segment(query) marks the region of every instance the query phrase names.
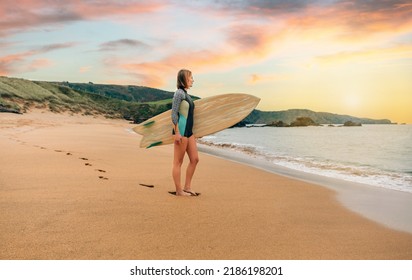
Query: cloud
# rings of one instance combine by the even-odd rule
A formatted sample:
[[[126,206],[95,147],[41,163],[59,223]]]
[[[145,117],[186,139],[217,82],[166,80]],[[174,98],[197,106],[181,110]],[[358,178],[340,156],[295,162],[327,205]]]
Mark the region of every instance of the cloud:
[[[354,0],[350,1],[344,0],[315,0],[311,1],[303,0],[282,1],[278,0],[269,1],[263,0],[242,1],[238,0],[231,1],[217,1],[206,6],[207,12],[220,14],[221,17],[234,17],[238,22],[247,21],[251,21],[260,22],[268,27],[277,23],[282,24],[285,29],[289,29],[292,32],[311,32],[315,30],[327,30],[334,27],[337,36],[343,40],[364,39],[368,38],[377,34],[397,32],[410,32],[412,24],[412,6],[410,1],[390,0],[380,0],[372,1]]]
[[[283,74],[259,74],[253,73],[255,74],[251,74],[248,78],[247,84],[252,85],[258,84],[259,83],[263,83],[277,81],[290,79],[289,78],[287,75]]]
[[[45,0],[41,1],[25,1],[21,0],[11,1],[1,1],[0,8],[0,35],[6,36],[9,33],[13,33],[17,31],[22,31],[42,26],[46,26],[55,23],[62,23],[64,22],[80,20],[82,16],[72,11],[60,8],[54,3],[48,3]],[[45,9],[42,7],[50,7],[49,9]],[[7,3],[12,2],[14,3]]]
[[[152,61],[140,61],[132,62],[129,57],[126,62],[118,61],[112,67],[125,71],[129,75],[134,77],[143,84],[155,87],[160,87],[165,85],[166,81],[175,75],[175,72],[182,68],[188,68],[197,73],[216,72],[226,71],[240,67],[244,67],[258,63],[276,52],[280,44],[276,44],[285,36],[285,32],[277,28],[269,28],[256,24],[234,24],[226,28],[222,28],[223,39],[212,48],[192,49],[177,49],[165,55],[160,59]]]
[[[379,34],[409,32],[411,31],[412,23],[412,5],[406,5],[404,1],[378,0],[376,1],[337,1],[329,5],[316,5],[308,6],[306,11],[293,17],[289,18],[288,23],[296,27],[307,29],[327,30],[335,27],[336,35],[345,40],[364,40]]]
[[[38,69],[45,68],[52,66],[54,64],[49,59],[41,58],[39,59],[35,59],[29,63],[26,67],[26,72],[34,72],[38,70]]]
[[[39,27],[46,27],[51,24],[57,24],[85,20],[90,20],[102,18],[115,17],[121,15],[132,15],[152,12],[157,10],[166,5],[159,1],[147,1],[131,0],[127,1],[107,0],[86,0],[82,1],[76,0],[57,1],[41,0],[2,0],[0,3],[0,36],[4,36],[17,31],[22,31]]]
[[[184,68],[182,64],[179,68],[177,60],[175,63],[171,62],[161,61],[156,62],[130,63],[120,63],[116,66],[121,70],[126,71],[126,74],[138,80],[138,81],[146,86],[156,87],[160,87],[164,86],[166,81],[171,75],[175,75],[176,69]]]
[[[44,58],[30,60],[30,57],[36,53],[31,51],[30,52],[26,52],[0,57],[0,74],[5,76],[14,74],[15,73],[28,72],[32,72],[39,68],[43,68],[51,65],[51,62],[47,59],[42,59]]]
[[[18,54],[9,55],[1,57],[0,58],[0,75],[4,75],[5,76],[9,75],[14,72],[13,70],[19,62],[23,60],[27,55],[26,53],[22,53]]]
[[[68,43],[51,44],[43,46],[33,51],[36,53],[44,53],[52,51],[61,49],[70,48],[78,44],[74,42],[66,42]]]
[[[226,36],[229,44],[235,47],[236,49],[244,51],[251,50],[255,50],[259,48],[265,44],[266,38],[268,34],[267,29],[261,26],[255,25],[236,25],[227,30],[226,31]]]
[[[411,33],[412,27],[412,5],[407,1],[384,0],[370,1],[319,0],[315,1],[298,0],[286,1],[275,0],[271,1],[259,0],[242,1],[238,0],[218,1],[161,1],[69,0],[65,1],[33,0],[3,0],[0,4],[0,36],[5,36],[12,33],[38,27],[44,28],[70,22],[103,19],[112,21],[123,20],[125,15],[149,15],[162,10],[153,17],[153,25],[146,28],[155,28],[155,32],[151,32],[156,39],[169,42],[167,48],[163,44],[154,51],[152,47],[140,40],[138,36],[103,42],[98,47],[99,51],[108,52],[133,49],[146,50],[150,48],[151,53],[131,58],[129,53],[118,51],[115,58],[112,53],[102,55],[107,72],[113,73],[117,77],[131,77],[148,86],[161,86],[181,68],[189,68],[198,73],[232,70],[241,67],[246,67],[280,55],[289,55],[287,48],[294,48],[295,53],[306,49],[298,47],[306,42],[315,49],[316,63],[323,64],[359,59],[363,56],[376,57],[383,45],[377,45],[368,41],[373,36],[387,36],[383,41]],[[19,55],[0,58],[4,71],[13,69],[13,62],[28,65],[31,56],[67,47],[73,46],[74,42],[44,46]],[[202,31],[207,31],[218,39],[214,41],[201,32],[183,42],[175,42],[177,33],[179,38],[187,35],[186,30],[192,35],[196,24],[191,25],[193,16],[199,16]],[[163,27],[165,20],[182,21],[178,26],[179,30],[168,30]],[[256,74],[248,81],[252,83],[262,82],[274,78]],[[184,26],[186,18],[177,17],[182,12],[194,12]],[[366,50],[357,45],[360,42],[371,43]],[[213,28],[207,29],[209,20],[214,20]],[[326,50],[330,55],[320,55]],[[338,50],[331,47],[339,45]],[[306,52],[298,55],[305,56]],[[166,8],[171,10],[167,13]]]
[[[0,75],[11,75],[15,73],[28,72],[32,72],[39,68],[44,68],[52,65],[51,61],[45,58],[35,58],[35,56],[47,53],[56,50],[62,49],[69,48],[77,44],[69,41],[68,43],[55,44],[51,44],[42,46],[23,52],[2,56],[0,56]]]
[[[368,49],[350,52],[350,51],[336,53],[334,54],[319,56],[315,58],[315,62],[319,65],[334,65],[347,63],[364,62],[373,62],[385,60],[402,59],[412,59],[412,45],[399,45],[396,46],[384,48]]]
[[[128,39],[119,39],[121,40],[109,41],[101,44],[100,46],[100,50],[103,51],[112,51],[120,49],[129,48],[133,49],[138,48],[147,48],[150,46],[145,43],[138,40]]]
[[[206,3],[207,8],[213,9],[216,11],[225,13],[229,12],[244,16],[248,15],[267,16],[278,16],[279,14],[283,14],[295,12],[295,13],[300,11],[304,9],[308,6],[321,1],[294,0],[285,1],[283,0],[253,0],[249,1],[241,0],[226,0],[221,1],[215,1]],[[198,2],[190,1],[195,3],[194,6],[198,5]],[[192,3],[188,3],[188,5],[193,5]]]

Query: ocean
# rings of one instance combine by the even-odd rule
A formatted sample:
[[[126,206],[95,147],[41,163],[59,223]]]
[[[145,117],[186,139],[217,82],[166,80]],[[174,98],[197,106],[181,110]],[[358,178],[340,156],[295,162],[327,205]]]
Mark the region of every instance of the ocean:
[[[244,155],[272,165],[285,167],[293,170],[360,183],[383,188],[412,193],[412,125],[364,125],[360,127],[325,126],[295,127],[261,127],[233,128],[199,139],[200,144],[207,145],[217,149],[229,150],[239,152]]]

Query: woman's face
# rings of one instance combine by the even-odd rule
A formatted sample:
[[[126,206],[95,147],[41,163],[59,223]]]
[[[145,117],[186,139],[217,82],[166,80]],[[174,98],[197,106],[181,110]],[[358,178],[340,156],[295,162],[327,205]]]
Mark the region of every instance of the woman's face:
[[[191,74],[188,78],[187,84],[188,88],[191,88],[194,82],[193,76]]]

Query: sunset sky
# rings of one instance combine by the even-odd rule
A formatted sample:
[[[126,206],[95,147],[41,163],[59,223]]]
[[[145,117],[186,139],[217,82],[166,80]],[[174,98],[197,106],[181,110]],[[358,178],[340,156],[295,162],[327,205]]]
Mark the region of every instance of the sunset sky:
[[[147,86],[174,91],[177,71],[183,67],[193,71],[195,83],[190,93],[201,97],[232,92],[245,92],[261,97],[260,110],[304,109],[380,119],[387,118],[395,122],[412,123],[412,1],[338,1],[330,0],[308,1],[211,1],[57,0],[0,0],[0,75],[25,78],[30,80],[88,82]]]

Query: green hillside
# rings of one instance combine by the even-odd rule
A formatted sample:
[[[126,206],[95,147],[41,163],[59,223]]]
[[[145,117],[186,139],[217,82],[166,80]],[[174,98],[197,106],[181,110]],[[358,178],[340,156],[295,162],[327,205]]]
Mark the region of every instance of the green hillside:
[[[140,86],[131,86],[111,85],[88,83],[74,83],[64,82],[62,83],[57,83],[60,85],[69,87],[74,90],[87,93],[96,94],[107,97],[133,102],[146,102],[162,100],[167,99],[171,99],[174,93],[165,91],[158,89]]]
[[[101,115],[111,118],[124,118],[138,123],[171,108],[173,93],[148,87],[138,86],[107,85],[88,83],[50,82],[31,81],[23,79],[4,77],[0,77],[0,112],[24,113],[33,108],[41,108],[56,112],[69,112],[87,115]],[[348,121],[365,124],[391,124],[390,120],[384,119],[378,120],[321,112],[317,112],[301,109],[292,109],[283,111],[273,111],[269,112],[254,110],[241,124],[271,124],[281,121],[287,124],[294,122],[298,118],[303,117],[312,119],[317,124],[342,124]]]
[[[123,118],[139,122],[171,108],[172,99],[173,93],[146,87],[128,86],[84,84],[61,82],[48,82],[32,81],[16,78],[0,77],[0,111],[6,111],[18,113],[24,113],[33,108],[47,109],[53,112],[69,112],[78,113],[86,115],[103,115],[109,118]]]

